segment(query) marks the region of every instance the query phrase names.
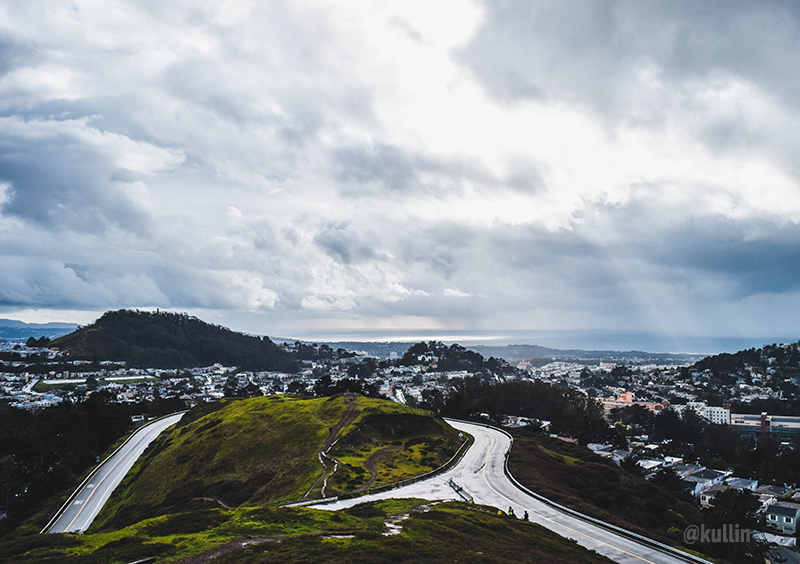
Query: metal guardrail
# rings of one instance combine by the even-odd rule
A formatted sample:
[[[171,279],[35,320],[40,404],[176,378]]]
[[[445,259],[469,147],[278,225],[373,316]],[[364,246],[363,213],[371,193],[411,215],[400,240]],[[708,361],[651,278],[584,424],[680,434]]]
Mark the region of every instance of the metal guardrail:
[[[107,457],[94,468],[77,488],[72,493],[39,534],[44,534],[60,517],[64,513],[84,487],[114,455],[118,452],[138,433],[144,428],[165,418],[173,416],[180,413],[186,413],[186,410],[158,417],[149,421],[135,430]]]
[[[620,527],[589,516],[555,502],[530,490],[515,479],[508,469],[508,460],[514,440],[513,436],[503,429],[483,423],[453,419],[460,422],[477,425],[498,431],[508,436],[511,442],[504,456],[504,473],[517,488],[538,500],[562,512],[574,517],[625,537],[629,539],[694,564],[712,564],[711,562],[691,554]]]
[[[473,497],[454,481],[452,476],[448,482],[447,482],[450,487],[466,502],[471,503],[473,502]]]

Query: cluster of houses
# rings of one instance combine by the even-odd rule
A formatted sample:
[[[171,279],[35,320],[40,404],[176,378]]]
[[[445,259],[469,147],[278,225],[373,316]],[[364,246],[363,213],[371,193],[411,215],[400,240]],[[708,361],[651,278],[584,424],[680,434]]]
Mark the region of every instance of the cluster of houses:
[[[661,469],[671,469],[678,477],[685,490],[693,495],[703,508],[712,505],[715,497],[721,492],[732,489],[737,490],[748,490],[758,497],[767,527],[779,535],[795,536],[798,532],[797,523],[800,516],[800,488],[796,489],[785,486],[771,485],[759,485],[758,480],[747,479],[734,476],[730,470],[718,470],[695,464],[684,464],[683,459],[675,457],[653,458],[644,457],[637,461],[645,477],[650,479]],[[631,455],[633,451],[613,449],[610,445],[592,444],[587,446],[600,456],[611,459],[618,463]],[[646,451],[648,446],[654,451],[659,445],[640,445]]]
[[[528,362],[521,362],[518,367],[524,369],[532,377],[556,385],[573,387],[599,399],[610,409],[622,405],[614,405],[620,395],[629,394],[632,401],[640,403],[652,411],[663,409],[664,405],[684,404],[688,402],[703,402],[710,394],[732,402],[748,403],[754,400],[785,399],[792,397],[792,389],[799,391],[797,378],[781,378],[776,381],[773,367],[762,373],[754,367],[745,374],[731,375],[727,381],[722,381],[709,371],[697,371],[686,365],[630,364],[621,372],[622,365],[611,362],[571,361],[557,360],[539,367],[534,367]]]

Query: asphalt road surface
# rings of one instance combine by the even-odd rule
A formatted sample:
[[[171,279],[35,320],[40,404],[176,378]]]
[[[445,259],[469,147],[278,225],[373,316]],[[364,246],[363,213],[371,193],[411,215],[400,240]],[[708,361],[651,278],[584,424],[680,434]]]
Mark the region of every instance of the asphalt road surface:
[[[79,488],[77,495],[73,495],[61,509],[55,520],[48,525],[43,532],[49,533],[78,532],[85,531],[91,524],[114,490],[147,447],[163,431],[179,421],[184,413],[178,413],[156,421],[137,430],[121,448],[105,461],[97,472]]]
[[[455,429],[471,434],[476,441],[457,465],[443,474],[397,489],[346,500],[309,506],[321,509],[336,510],[373,500],[396,498],[418,498],[430,500],[464,500],[471,496],[475,503],[497,507],[506,512],[512,508],[516,516],[521,517],[527,510],[530,521],[538,523],[562,536],[576,540],[580,545],[604,555],[617,562],[627,564],[668,564],[687,563],[685,559],[662,551],[564,512],[526,493],[515,485],[504,472],[505,455],[511,443],[510,438],[498,430],[464,422],[447,420]],[[461,495],[450,484],[450,480],[462,489]]]

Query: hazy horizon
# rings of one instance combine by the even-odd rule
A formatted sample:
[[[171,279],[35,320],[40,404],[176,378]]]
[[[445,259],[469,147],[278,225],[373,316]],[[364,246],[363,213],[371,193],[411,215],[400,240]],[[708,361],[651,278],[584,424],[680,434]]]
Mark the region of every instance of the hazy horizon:
[[[798,342],[798,337],[688,337],[670,338],[653,334],[606,331],[509,331],[494,333],[479,331],[474,332],[409,330],[385,331],[363,330],[359,331],[347,330],[342,332],[330,331],[309,331],[288,335],[268,335],[272,338],[316,342],[414,342],[434,340],[449,344],[456,343],[466,346],[485,345],[489,346],[532,345],[564,350],[574,349],[585,350],[639,351],[653,353],[697,354],[712,355],[723,353],[733,353],[750,348],[758,348],[775,343],[782,344]]]
[[[466,346],[485,345],[489,346],[534,345],[556,349],[639,351],[655,353],[697,354],[712,355],[722,353],[732,353],[750,348],[759,348],[771,344],[798,343],[799,336],[775,335],[744,336],[740,335],[714,336],[669,335],[631,331],[595,330],[454,330],[423,328],[388,329],[364,328],[297,328],[286,331],[240,327],[218,323],[236,331],[258,335],[265,335],[277,340],[316,342],[393,342],[398,343],[436,340],[449,344],[456,343]],[[92,322],[95,318],[81,323],[70,321],[23,321],[25,323],[47,324],[70,323],[85,325]],[[211,322],[198,315],[201,320]],[[21,321],[3,317],[11,321]]]

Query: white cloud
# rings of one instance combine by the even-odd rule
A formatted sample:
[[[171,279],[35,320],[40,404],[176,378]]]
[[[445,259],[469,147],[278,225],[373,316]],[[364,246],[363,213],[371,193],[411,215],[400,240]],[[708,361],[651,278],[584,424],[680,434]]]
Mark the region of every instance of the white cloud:
[[[29,310],[153,305],[235,315],[263,315],[273,322],[381,326],[433,319],[437,326],[525,327],[677,327],[703,323],[708,333],[725,328],[730,320],[715,303],[779,299],[796,291],[787,264],[799,234],[800,197],[795,77],[784,81],[784,61],[796,60],[795,48],[778,49],[771,31],[798,29],[798,18],[778,5],[775,18],[739,4],[721,14],[728,32],[686,2],[671,10],[609,2],[581,10],[559,3],[395,2],[372,4],[325,1],[134,2],[81,0],[65,4],[6,3],[0,7],[0,211],[4,281],[0,306]]]
[[[451,297],[462,298],[471,297],[472,294],[458,290],[457,288],[445,288],[442,293],[446,297]]]

